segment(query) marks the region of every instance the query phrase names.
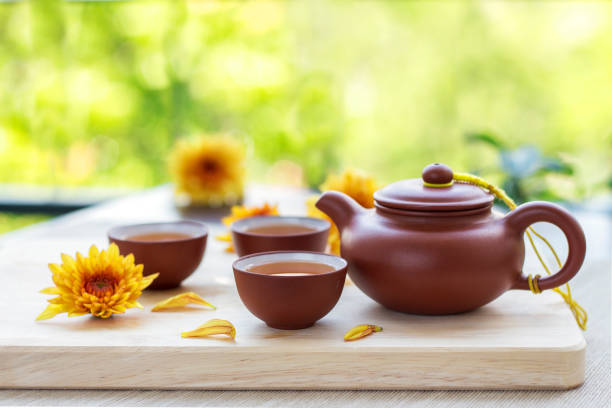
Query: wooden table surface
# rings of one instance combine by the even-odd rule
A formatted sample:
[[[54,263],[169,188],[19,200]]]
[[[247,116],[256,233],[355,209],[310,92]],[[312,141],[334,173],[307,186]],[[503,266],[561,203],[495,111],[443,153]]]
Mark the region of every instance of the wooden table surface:
[[[589,328],[585,335],[587,343],[586,382],[582,387],[569,391],[435,391],[429,392],[407,391],[156,391],[0,390],[0,405],[116,405],[237,406],[263,405],[268,406],[391,406],[402,404],[413,406],[502,406],[578,406],[599,407],[610,406],[610,281],[612,250],[612,221],[602,213],[576,213],[587,234],[588,250],[585,265],[573,282],[575,296],[589,311]],[[81,211],[21,230],[0,236],[0,247],[34,239],[90,239],[104,235],[109,226],[126,221],[141,222],[178,219],[183,215],[216,224],[227,210],[180,213],[173,207],[169,187],[164,186]],[[283,214],[299,214],[304,212],[303,199],[309,194],[302,190],[288,191],[287,187],[253,186],[248,189],[247,203],[260,203],[264,200],[279,203]],[[555,245],[564,246],[563,237],[552,227],[543,224],[539,229],[551,236]],[[12,273],[2,269],[0,273]]]

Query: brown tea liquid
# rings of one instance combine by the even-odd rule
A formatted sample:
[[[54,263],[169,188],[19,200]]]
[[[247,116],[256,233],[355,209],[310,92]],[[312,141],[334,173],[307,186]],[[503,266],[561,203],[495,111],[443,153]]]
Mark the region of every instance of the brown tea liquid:
[[[308,233],[317,231],[316,229],[302,225],[298,224],[291,224],[284,223],[280,224],[271,224],[249,228],[247,230],[248,233],[258,234],[265,235],[286,235]]]
[[[180,240],[190,238],[193,236],[184,233],[170,232],[157,232],[155,233],[149,233],[132,235],[126,238],[129,240],[145,242],[168,241]]]
[[[331,272],[337,270],[333,266],[323,263],[304,261],[283,261],[281,262],[277,262],[254,265],[247,267],[246,270],[253,273],[283,276],[300,276],[320,274]]]

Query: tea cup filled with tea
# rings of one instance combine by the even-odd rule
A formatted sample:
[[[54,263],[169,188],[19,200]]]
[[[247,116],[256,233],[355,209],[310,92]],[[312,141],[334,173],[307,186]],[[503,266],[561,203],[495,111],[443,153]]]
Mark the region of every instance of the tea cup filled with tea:
[[[278,251],[248,255],[240,258],[233,263],[234,275],[239,296],[248,310],[272,328],[293,330],[306,328],[311,326],[330,312],[338,301],[344,286],[347,270],[347,263],[343,258],[323,253],[299,251]]]
[[[285,250],[294,250],[323,252],[326,248],[330,225],[327,220],[309,217],[285,216],[258,216],[237,220],[230,226],[234,248],[239,256],[262,252]]]
[[[176,287],[196,270],[202,260],[205,250],[208,233],[208,229],[204,224],[194,221],[176,221],[171,222],[125,225],[112,228],[108,233],[109,242],[117,244],[121,255],[134,254],[135,263],[144,265],[143,275],[158,273],[160,274],[148,288],[155,289],[167,289]]]

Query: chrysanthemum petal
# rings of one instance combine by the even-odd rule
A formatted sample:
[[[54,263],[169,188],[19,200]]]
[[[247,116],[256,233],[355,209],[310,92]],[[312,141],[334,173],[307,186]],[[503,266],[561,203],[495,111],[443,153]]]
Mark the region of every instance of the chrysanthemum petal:
[[[109,255],[114,257],[118,257],[120,254],[118,246],[114,243],[111,243],[109,246],[108,251]]]
[[[231,234],[229,233],[225,233],[227,234],[217,235],[216,238],[217,240],[226,242],[230,242],[232,241]]]
[[[236,333],[235,329],[232,323],[226,320],[217,319],[213,319],[200,326],[194,330],[187,332],[180,333],[183,338],[192,337],[207,337],[211,335],[221,334],[226,335],[234,340]]]
[[[356,326],[345,333],[344,340],[347,341],[354,341],[365,337],[373,333],[383,331],[382,327],[376,325],[366,324],[363,324]]]
[[[44,320],[49,319],[60,313],[64,313],[64,305],[58,304],[49,304],[45,310],[37,316],[36,321]]]
[[[97,258],[99,254],[99,251],[96,245],[91,245],[89,249],[89,257],[92,258]]]
[[[88,275],[93,274],[95,270],[99,269],[96,259],[91,258],[87,258],[77,251],[76,256],[76,267],[79,272],[80,273],[72,274],[71,278],[84,275]]]
[[[134,265],[133,272],[136,275],[141,276],[143,275],[144,265],[142,264],[137,264],[139,265]]]
[[[110,310],[106,309],[96,314],[96,316],[102,318],[102,319],[106,319],[112,316],[113,312]]]
[[[124,262],[128,265],[134,265],[134,255],[130,253],[126,256]]]
[[[139,289],[142,290],[149,286],[159,275],[159,273],[156,273],[149,275],[142,278]]]
[[[62,275],[65,273],[61,266],[57,264],[52,264],[51,262],[48,266],[54,275]]]
[[[197,304],[207,306],[216,309],[216,307],[205,300],[194,292],[187,292],[171,297],[160,302],[155,305],[150,311],[155,312],[161,311],[167,309],[181,307],[185,306],[189,304]]]
[[[118,305],[109,310],[111,310],[114,313],[124,313],[126,309],[124,306]]]
[[[62,267],[67,267],[74,268],[75,264],[75,259],[64,253],[63,254],[62,252],[61,257],[63,263]]]
[[[47,288],[43,289],[38,293],[54,295],[59,295],[63,292],[57,287],[49,287]]]

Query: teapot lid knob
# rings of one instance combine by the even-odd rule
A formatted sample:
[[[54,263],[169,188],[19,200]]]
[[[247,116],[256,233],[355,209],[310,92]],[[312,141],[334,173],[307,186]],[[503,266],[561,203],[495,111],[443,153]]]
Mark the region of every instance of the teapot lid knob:
[[[422,178],[415,178],[398,181],[390,184],[375,192],[373,197],[377,207],[387,207],[395,210],[422,211],[428,213],[439,211],[458,211],[489,208],[494,200],[494,196],[480,187],[460,182],[454,184],[454,173],[448,166],[438,163],[433,163],[423,169]]]
[[[425,186],[432,187],[444,187],[452,185],[453,179],[453,171],[446,165],[439,163],[434,163],[425,167],[422,173],[422,177]]]

